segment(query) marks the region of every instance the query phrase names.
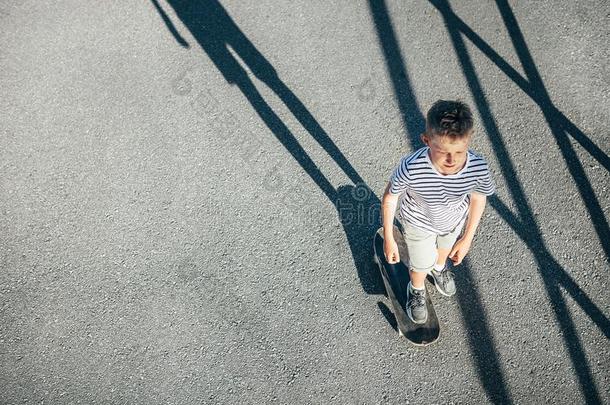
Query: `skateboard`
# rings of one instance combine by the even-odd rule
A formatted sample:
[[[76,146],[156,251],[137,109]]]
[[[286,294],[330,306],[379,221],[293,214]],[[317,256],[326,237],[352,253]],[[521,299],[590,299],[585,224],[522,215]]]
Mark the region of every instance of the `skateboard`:
[[[428,314],[428,318],[426,322],[422,324],[417,324],[411,321],[406,312],[405,307],[407,296],[407,290],[409,281],[408,262],[408,252],[401,231],[394,225],[394,238],[398,246],[400,257],[400,262],[393,264],[389,264],[386,260],[383,247],[384,243],[383,232],[383,228],[380,228],[375,235],[374,242],[374,260],[378,264],[386,290],[386,294],[390,302],[394,315],[396,319],[399,336],[403,336],[411,343],[418,346],[425,346],[434,342],[438,339],[440,332],[440,325],[434,307],[430,298],[430,294],[428,288],[426,288],[426,302]]]

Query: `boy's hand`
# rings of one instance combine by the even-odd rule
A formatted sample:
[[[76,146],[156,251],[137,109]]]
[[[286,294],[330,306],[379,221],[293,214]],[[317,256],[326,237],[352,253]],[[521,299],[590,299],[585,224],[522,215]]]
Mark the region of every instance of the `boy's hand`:
[[[449,257],[452,261],[455,266],[459,265],[470,250],[472,239],[463,237],[458,240],[453,247],[449,255]]]
[[[398,247],[395,241],[395,240],[384,239],[384,252],[386,259],[387,260],[389,264],[394,264],[399,262],[400,260],[399,252]]]

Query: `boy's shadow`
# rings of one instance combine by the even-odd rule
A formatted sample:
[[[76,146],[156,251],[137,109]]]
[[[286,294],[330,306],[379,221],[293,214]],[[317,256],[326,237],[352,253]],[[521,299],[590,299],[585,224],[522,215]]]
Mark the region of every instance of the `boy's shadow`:
[[[248,100],[260,117],[292,156],[312,178],[331,201],[334,201],[336,191],[310,158],[283,122],[276,114],[259,92],[242,64],[245,64],[252,74],[274,92],[299,122],[318,143],[333,159],[354,184],[363,183],[362,179],[336,145],[301,101],[279,77],[275,69],[244,34],[217,0],[194,1],[180,0],[167,0],[177,15],[228,82],[237,86]],[[151,0],[168,28],[180,45],[188,47],[187,41],[180,35],[168,16],[156,0]]]
[[[373,241],[375,233],[380,226],[380,202],[376,195],[364,184],[359,184],[355,186],[350,185],[338,187],[336,205],[340,221],[347,238],[360,281],[365,292],[369,294],[385,294],[385,288],[377,265],[373,259]]]
[[[311,178],[337,209],[339,218],[345,231],[363,289],[369,294],[381,294],[385,292],[379,272],[372,260],[372,245],[373,235],[380,225],[379,216],[380,202],[318,122],[299,99],[278,76],[274,68],[243,33],[218,1],[214,0],[199,1],[169,0],[167,2],[228,82],[238,87],[259,116],[280,142]],[[343,186],[336,189],[319,169],[284,123],[258,91],[242,64],[246,65],[253,75],[274,92],[300,123],[337,164],[355,185]],[[151,0],[170,32],[181,46],[188,47],[188,43],[180,34],[157,0]]]

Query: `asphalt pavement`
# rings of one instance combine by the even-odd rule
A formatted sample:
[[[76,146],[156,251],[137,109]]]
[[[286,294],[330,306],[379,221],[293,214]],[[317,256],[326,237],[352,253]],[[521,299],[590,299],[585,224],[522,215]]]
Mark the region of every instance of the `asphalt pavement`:
[[[101,404],[277,403],[356,404],[397,403],[610,403],[610,195],[609,6],[607,1],[347,1],[214,1],[147,0],[142,2],[65,0],[61,2],[27,0],[0,4],[0,261],[0,403]],[[458,294],[450,299],[431,292],[442,328],[439,342],[418,349],[399,337],[372,254],[372,238],[379,225],[379,202],[389,176],[401,157],[419,148],[425,113],[434,100],[463,99],[472,106],[477,124],[472,148],[488,160],[497,186],[466,262],[456,270]]]

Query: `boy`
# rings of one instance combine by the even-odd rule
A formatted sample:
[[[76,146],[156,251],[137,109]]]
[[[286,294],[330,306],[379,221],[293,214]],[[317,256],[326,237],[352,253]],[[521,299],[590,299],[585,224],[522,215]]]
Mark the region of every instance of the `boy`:
[[[431,274],[439,292],[446,296],[452,296],[456,290],[452,272],[446,266],[448,256],[455,265],[459,265],[469,250],[486,204],[486,196],[494,194],[494,186],[485,160],[468,149],[473,132],[473,119],[471,109],[463,102],[438,100],[428,111],[426,119],[426,132],[420,137],[426,146],[407,156],[403,157],[391,176],[383,197],[384,254],[389,263],[396,263],[400,260],[398,248],[393,236],[393,222],[397,204],[400,198],[399,220],[403,224],[405,241],[408,249],[410,282],[408,286],[406,312],[414,323],[425,323],[427,319],[424,282],[427,274]]]

